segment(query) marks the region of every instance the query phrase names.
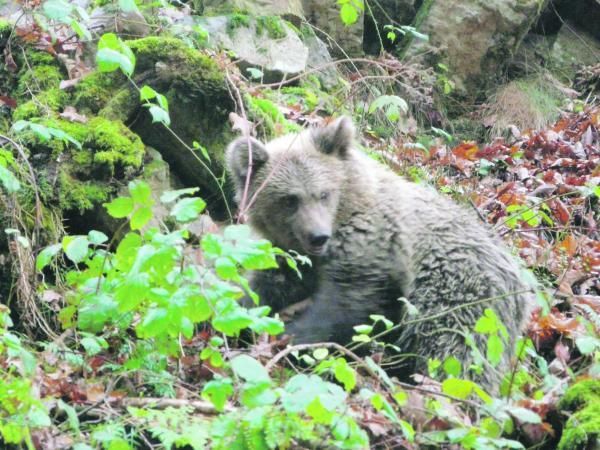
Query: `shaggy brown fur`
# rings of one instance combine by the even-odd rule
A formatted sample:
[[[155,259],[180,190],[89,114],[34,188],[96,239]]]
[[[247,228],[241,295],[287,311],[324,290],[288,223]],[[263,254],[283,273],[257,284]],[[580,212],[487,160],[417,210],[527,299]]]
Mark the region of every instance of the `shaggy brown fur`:
[[[352,326],[370,322],[369,314],[382,314],[395,321],[400,321],[404,314],[404,304],[397,299],[405,296],[419,311],[419,318],[436,317],[407,325],[402,329],[397,342],[403,352],[418,354],[411,369],[424,370],[428,358],[444,358],[452,354],[463,362],[465,370],[473,360],[472,350],[465,344],[463,332],[472,332],[474,324],[487,308],[493,309],[507,327],[511,340],[521,332],[532,296],[530,288],[521,278],[521,268],[474,215],[432,189],[406,181],[354,148],[354,128],[348,118],[341,118],[328,126],[282,137],[266,144],[252,140],[253,165],[249,187],[249,199],[258,193],[249,213],[250,223],[258,232],[278,246],[310,255],[312,268],[304,271],[302,280],[287,268],[255,273],[251,285],[263,302],[278,310],[310,296],[315,302],[287,329],[300,342],[336,341],[347,344],[353,332]],[[248,171],[248,138],[239,138],[227,150],[228,166],[240,196],[244,188]],[[497,386],[498,374],[491,368],[482,375],[481,381],[490,387]],[[509,341],[503,362],[508,363],[514,346]],[[484,354],[484,340],[479,337],[474,340]]]

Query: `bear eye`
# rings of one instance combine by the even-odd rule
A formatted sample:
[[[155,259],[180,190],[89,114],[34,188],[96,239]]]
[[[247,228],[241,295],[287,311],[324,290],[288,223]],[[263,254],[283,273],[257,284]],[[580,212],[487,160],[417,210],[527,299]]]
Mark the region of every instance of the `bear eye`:
[[[299,198],[297,196],[293,195],[288,195],[284,197],[283,198],[283,203],[285,207],[292,210],[297,208],[299,202]]]
[[[329,192],[328,192],[325,191],[320,194],[320,200],[324,201],[328,199],[330,195]]]

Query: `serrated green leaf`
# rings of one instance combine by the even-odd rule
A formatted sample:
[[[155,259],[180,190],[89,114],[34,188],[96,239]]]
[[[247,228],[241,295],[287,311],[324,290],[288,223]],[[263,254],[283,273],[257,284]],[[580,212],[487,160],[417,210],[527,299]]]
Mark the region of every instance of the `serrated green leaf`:
[[[239,277],[236,264],[228,257],[220,257],[215,260],[215,271],[219,277],[225,280],[230,280],[235,279]]]
[[[495,367],[499,364],[502,359],[502,355],[504,351],[504,344],[501,339],[497,334],[493,334],[488,337],[487,346],[486,357],[492,366]]]

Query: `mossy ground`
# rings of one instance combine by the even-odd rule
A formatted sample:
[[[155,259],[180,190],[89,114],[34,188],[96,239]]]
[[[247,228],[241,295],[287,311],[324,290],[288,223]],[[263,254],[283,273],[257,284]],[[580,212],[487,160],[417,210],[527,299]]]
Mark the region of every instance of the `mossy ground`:
[[[600,380],[590,380],[580,381],[569,388],[558,406],[563,410],[575,411],[570,417],[567,422],[558,446],[558,450],[581,450],[589,448],[597,448],[593,445],[597,444],[600,437]]]

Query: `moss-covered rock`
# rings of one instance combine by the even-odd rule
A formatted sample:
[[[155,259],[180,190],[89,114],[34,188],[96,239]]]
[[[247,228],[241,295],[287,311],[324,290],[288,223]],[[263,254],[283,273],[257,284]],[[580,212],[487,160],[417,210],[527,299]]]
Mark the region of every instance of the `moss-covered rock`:
[[[565,425],[561,439],[558,446],[558,450],[581,450],[591,448],[596,448],[600,440],[600,380],[589,379],[578,382],[569,388],[559,403],[559,408],[563,410],[574,411]]]

